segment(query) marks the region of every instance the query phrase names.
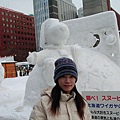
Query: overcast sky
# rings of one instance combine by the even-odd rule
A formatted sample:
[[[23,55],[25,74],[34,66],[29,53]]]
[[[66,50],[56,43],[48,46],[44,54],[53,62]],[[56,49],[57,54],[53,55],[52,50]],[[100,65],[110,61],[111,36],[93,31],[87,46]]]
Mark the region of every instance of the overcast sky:
[[[28,14],[29,14],[33,13],[33,0],[0,0],[0,6],[9,8],[23,13]],[[113,9],[115,9],[120,15],[120,0],[109,0],[111,1],[111,5]],[[78,8],[82,7],[82,0],[72,0],[73,2],[76,6]]]

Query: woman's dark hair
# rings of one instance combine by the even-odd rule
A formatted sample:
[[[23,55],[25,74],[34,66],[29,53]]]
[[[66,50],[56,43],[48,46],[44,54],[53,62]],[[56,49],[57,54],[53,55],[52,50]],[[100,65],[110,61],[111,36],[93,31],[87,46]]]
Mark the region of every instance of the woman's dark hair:
[[[61,95],[61,89],[59,85],[57,83],[52,90],[51,95],[51,100],[50,98],[51,104],[50,112],[52,113],[52,115],[60,114],[59,113],[59,111],[60,103],[59,103]],[[75,104],[77,108],[77,110],[79,117],[83,120],[84,118],[84,110],[85,104],[84,99],[80,94],[76,88],[76,86],[73,86],[75,87],[71,90],[74,91],[76,93],[75,100]]]

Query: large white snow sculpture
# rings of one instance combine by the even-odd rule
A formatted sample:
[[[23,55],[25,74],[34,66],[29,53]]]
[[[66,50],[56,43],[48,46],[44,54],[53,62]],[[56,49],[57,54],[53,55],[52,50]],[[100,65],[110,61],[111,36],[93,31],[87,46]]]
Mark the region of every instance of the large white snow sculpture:
[[[71,50],[66,50],[70,48],[64,45],[69,36],[69,32],[68,28],[64,23],[60,23],[59,20],[50,18],[52,19],[49,19],[43,23],[41,31],[42,35],[41,37],[45,44],[44,48],[45,49],[40,52],[37,52],[29,53],[29,55],[27,58],[28,62],[32,64],[36,64],[33,70],[30,74],[29,78],[26,85],[25,97],[25,101],[24,104],[27,105],[33,105],[37,100],[40,96],[40,93],[43,89],[54,86],[53,77],[54,63],[56,59],[62,56],[70,57],[72,58],[69,52]],[[54,32],[54,36],[53,34]],[[34,75],[34,79],[33,77]]]
[[[76,44],[77,44],[83,47],[84,48],[91,48],[91,49],[99,52],[106,55],[107,56],[111,59],[118,65],[120,66],[120,38],[118,30],[117,19],[115,13],[112,11],[109,11],[105,12],[101,12],[101,13],[89,16],[76,19],[64,21],[63,22],[68,26],[70,33],[69,40],[68,38],[67,44],[71,45]]]
[[[28,105],[33,106],[39,97],[42,90],[46,88],[51,87],[54,85],[53,78],[54,62],[57,58],[62,57],[68,57],[72,59],[76,62],[79,74],[79,78],[77,84],[77,86],[80,92],[83,90],[103,90],[101,91],[108,90],[120,90],[119,83],[120,85],[120,68],[116,65],[117,64],[113,61],[107,56],[97,51],[93,51],[92,49],[87,48],[82,48],[81,46],[77,45],[66,45],[66,43],[69,37],[69,30],[73,29],[73,31],[79,31],[78,27],[74,27],[74,24],[73,24],[75,20],[72,20],[68,21],[68,24],[70,21],[71,25],[68,30],[67,24],[60,22],[56,19],[49,18],[42,24],[41,33],[41,44],[44,49],[42,51],[38,52],[30,53],[30,54],[27,59],[31,64],[36,64],[33,70],[30,74],[28,81],[27,81],[25,94],[24,101],[24,105]],[[109,35],[106,41],[106,42],[114,44],[115,40],[109,40]],[[73,43],[75,39],[72,36],[79,35],[74,33],[70,34],[71,37],[73,41]],[[79,25],[80,19],[76,19],[77,24]],[[89,25],[85,24],[84,23],[84,27],[88,27],[89,29]],[[98,22],[101,21],[102,18],[99,17]],[[114,39],[114,36],[110,37],[110,38]],[[114,83],[114,81],[115,80],[118,82]],[[110,12],[109,14],[114,14]]]

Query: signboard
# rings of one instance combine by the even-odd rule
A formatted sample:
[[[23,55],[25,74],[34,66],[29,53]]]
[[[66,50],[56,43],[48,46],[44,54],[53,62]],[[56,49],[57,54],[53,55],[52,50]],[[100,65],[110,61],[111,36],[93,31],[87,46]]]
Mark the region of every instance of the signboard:
[[[120,91],[83,91],[82,94],[83,97],[87,100],[88,104],[89,107],[92,115],[92,120],[120,120]]]

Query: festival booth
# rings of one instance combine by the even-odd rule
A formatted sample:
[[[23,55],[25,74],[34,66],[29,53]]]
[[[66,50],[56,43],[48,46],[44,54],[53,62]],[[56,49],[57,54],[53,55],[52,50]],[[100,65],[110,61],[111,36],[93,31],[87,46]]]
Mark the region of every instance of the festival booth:
[[[5,70],[4,74],[4,78],[10,78],[17,77],[15,63],[17,62],[15,61],[5,61],[1,62],[1,63],[4,68],[4,72]]]

